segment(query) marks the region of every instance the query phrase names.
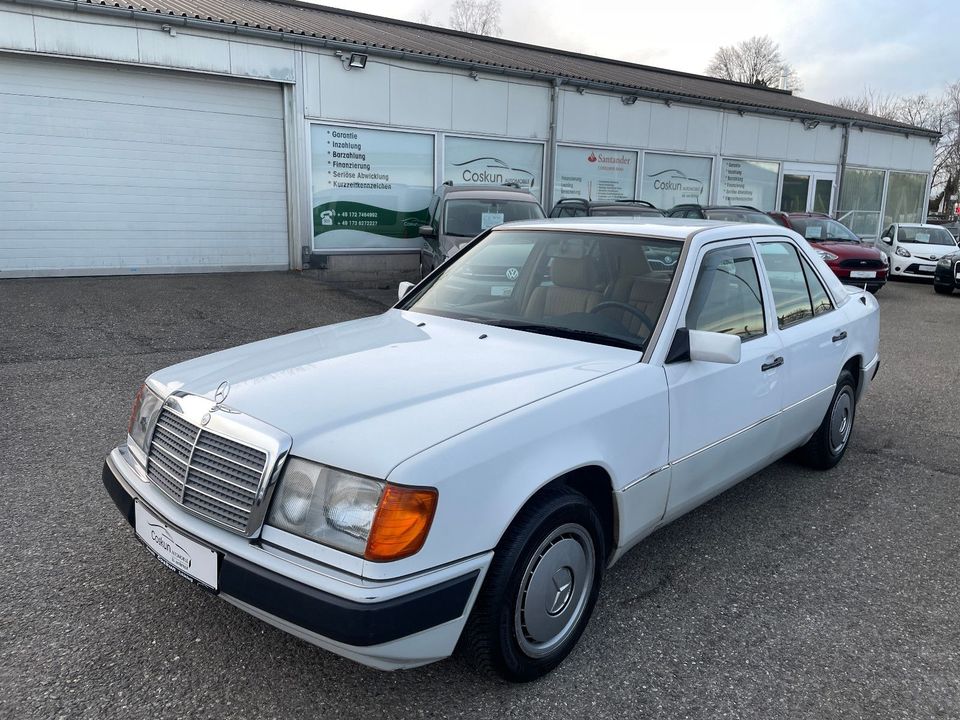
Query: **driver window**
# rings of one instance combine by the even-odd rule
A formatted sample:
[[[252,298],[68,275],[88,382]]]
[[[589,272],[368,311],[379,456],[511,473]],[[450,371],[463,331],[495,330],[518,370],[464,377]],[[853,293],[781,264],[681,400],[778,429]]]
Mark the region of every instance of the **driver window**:
[[[766,334],[763,303],[755,258],[749,244],[712,250],[706,253],[702,261],[686,315],[686,325],[688,329],[734,334],[746,341]]]

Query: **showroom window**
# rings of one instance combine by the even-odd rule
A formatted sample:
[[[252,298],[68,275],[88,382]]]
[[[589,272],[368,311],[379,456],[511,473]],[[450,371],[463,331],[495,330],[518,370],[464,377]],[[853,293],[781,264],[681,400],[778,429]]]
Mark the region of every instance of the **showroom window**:
[[[709,204],[712,170],[712,160],[708,158],[651,153],[645,153],[640,199],[650,202],[660,209],[668,210],[677,205],[690,203],[704,205]]]
[[[515,184],[530,191],[538,200],[543,201],[542,185],[544,148],[542,144],[485,139],[479,138],[447,136],[444,141],[444,174],[443,181],[455,184]]]
[[[420,248],[419,227],[429,221],[428,207],[434,191],[434,138],[433,134],[389,131],[330,125],[312,124],[311,131],[313,250],[376,248]]]
[[[884,226],[894,223],[905,223],[920,222],[924,219],[923,204],[926,195],[927,175],[914,173],[890,172],[888,177],[886,201],[884,207]]]
[[[747,160],[723,159],[721,168],[718,203],[726,205],[747,205],[765,211],[776,210],[777,190],[779,175],[779,163]]]
[[[599,201],[612,201],[635,198],[638,152],[583,147],[558,146],[556,153],[556,171],[553,197],[556,202],[562,198],[580,198]]]
[[[876,237],[880,227],[882,198],[883,194],[884,174],[883,170],[873,170],[847,167],[842,174],[841,195],[838,207],[838,219],[860,237]]]

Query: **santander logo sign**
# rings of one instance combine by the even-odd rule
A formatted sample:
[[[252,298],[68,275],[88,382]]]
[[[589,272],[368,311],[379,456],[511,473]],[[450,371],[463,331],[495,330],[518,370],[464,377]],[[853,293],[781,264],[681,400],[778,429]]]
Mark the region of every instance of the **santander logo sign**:
[[[594,163],[598,162],[605,165],[624,166],[633,164],[633,158],[628,155],[622,154],[605,154],[602,150],[599,155],[593,150],[587,158],[588,163]]]

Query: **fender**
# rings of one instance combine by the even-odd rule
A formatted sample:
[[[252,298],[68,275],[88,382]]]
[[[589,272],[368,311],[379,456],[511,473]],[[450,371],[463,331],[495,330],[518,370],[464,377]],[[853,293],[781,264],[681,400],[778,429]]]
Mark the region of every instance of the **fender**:
[[[390,564],[364,563],[364,578],[384,579],[417,572],[493,549],[514,518],[529,498],[551,481],[575,469],[589,465],[601,466],[610,476],[614,491],[620,490],[666,464],[668,441],[666,378],[661,368],[639,363],[543,399],[492,420],[418,454],[399,465],[387,478],[392,483],[435,486],[439,489],[438,509],[423,550],[413,556]],[[629,515],[616,518],[617,538],[635,535],[635,517]],[[617,511],[636,506],[616,504]],[[665,503],[667,487],[663,486],[661,503]]]

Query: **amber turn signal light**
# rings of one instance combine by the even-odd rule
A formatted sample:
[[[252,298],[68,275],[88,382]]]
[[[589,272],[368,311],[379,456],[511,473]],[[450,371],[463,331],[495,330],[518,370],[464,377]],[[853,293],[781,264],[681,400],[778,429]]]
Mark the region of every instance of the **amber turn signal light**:
[[[131,410],[130,416],[128,422],[127,430],[128,434],[132,433],[135,422],[139,414],[143,400],[143,396],[145,388],[145,384],[141,384],[135,396]]]
[[[437,506],[438,492],[433,488],[411,487],[387,484],[380,499],[368,538],[364,558],[368,560],[381,562],[396,560],[412,555],[421,549],[428,533]]]

